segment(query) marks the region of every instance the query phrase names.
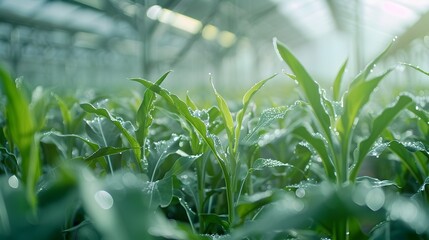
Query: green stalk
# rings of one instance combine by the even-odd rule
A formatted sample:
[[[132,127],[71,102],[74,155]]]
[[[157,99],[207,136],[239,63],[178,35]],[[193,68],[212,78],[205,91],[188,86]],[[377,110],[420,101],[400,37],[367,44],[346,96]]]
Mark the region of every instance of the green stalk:
[[[227,202],[228,210],[228,218],[229,226],[233,225],[233,224],[235,220],[235,216],[234,199],[234,189],[233,178],[228,175],[228,176],[225,177],[226,191]]]
[[[337,177],[337,183],[340,184],[344,184],[348,179],[348,171],[347,167],[349,162],[349,157],[350,137],[350,132],[346,131],[344,135],[344,139],[341,139],[342,141],[341,159],[337,159],[338,168]]]
[[[228,218],[230,226],[231,227],[235,222],[235,188],[237,181],[237,157],[236,153],[232,153],[229,159],[230,161],[230,170],[231,176],[230,174],[225,180],[229,179],[226,182],[227,199],[228,209]]]
[[[198,188],[198,217],[200,225],[199,233],[203,234],[205,230],[205,223],[202,214],[204,211],[205,190],[205,166],[207,158],[206,157],[202,157],[197,160],[197,176],[198,182],[197,180]]]
[[[349,239],[348,228],[348,220],[346,219],[342,220],[344,221],[339,221],[335,223],[333,231],[333,240],[347,240]]]

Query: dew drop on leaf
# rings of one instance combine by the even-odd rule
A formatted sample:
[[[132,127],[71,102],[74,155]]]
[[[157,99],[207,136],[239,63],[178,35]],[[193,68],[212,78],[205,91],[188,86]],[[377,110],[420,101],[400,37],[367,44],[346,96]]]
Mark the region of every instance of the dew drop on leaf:
[[[298,198],[302,198],[304,197],[306,192],[305,193],[305,189],[301,188],[298,188],[295,192],[295,193]]]
[[[18,188],[19,184],[18,178],[14,175],[13,174],[10,178],[9,176],[8,183],[10,187],[15,189]]]
[[[365,202],[368,207],[373,211],[376,211],[382,208],[385,202],[385,195],[382,189],[380,188],[375,188],[370,191],[367,194],[365,198]]]
[[[103,190],[102,190],[95,193],[94,197],[97,203],[102,209],[106,209],[106,210],[111,208],[112,207],[114,202],[112,196],[107,192]]]

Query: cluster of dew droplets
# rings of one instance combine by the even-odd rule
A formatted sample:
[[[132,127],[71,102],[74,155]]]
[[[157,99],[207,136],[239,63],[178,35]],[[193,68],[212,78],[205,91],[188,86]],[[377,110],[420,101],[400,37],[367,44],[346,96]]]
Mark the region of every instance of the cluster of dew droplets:
[[[223,148],[221,140],[216,135],[212,134],[208,134],[209,139],[210,138],[213,139],[214,144],[216,148],[216,150],[220,156],[224,159],[226,159],[226,153]]]
[[[258,144],[261,147],[265,146],[283,137],[287,132],[287,130],[285,129],[276,129],[273,131],[265,134],[259,139]]]
[[[154,149],[157,154],[161,158],[167,153],[166,149],[172,144],[172,140],[167,140],[169,141],[163,140],[159,140],[161,141],[154,142]]]
[[[107,105],[109,101],[106,97],[105,99],[102,99],[96,102],[95,104],[97,108],[105,108]]]
[[[86,123],[91,126],[91,125],[96,124],[98,124],[102,119],[99,117],[97,116],[92,119],[90,120],[85,120]]]
[[[402,141],[404,142],[400,142],[404,147],[412,151],[416,151],[427,152],[427,150],[423,143],[419,141]]]
[[[193,116],[201,120],[206,126],[208,128],[210,123],[209,122],[209,115],[207,110],[203,109],[204,110],[198,110],[200,109],[193,110],[190,108],[188,109],[192,116]]]
[[[325,89],[321,88],[319,88],[319,93],[321,97],[321,104],[323,108],[326,113],[330,113],[331,111],[328,106],[327,94]]]
[[[153,205],[152,204],[153,197],[153,193],[158,190],[158,180],[154,181],[148,181],[144,187],[143,187],[142,191],[150,196],[149,202],[149,206]]]
[[[193,110],[190,108],[188,108],[189,111],[192,116],[199,119],[204,125],[206,129],[209,129],[210,125],[210,119],[208,111],[204,109],[202,110],[198,110],[200,109]],[[200,145],[202,142],[202,140],[199,135],[198,137]]]
[[[378,158],[385,150],[389,145],[389,142],[385,142],[384,144],[382,138],[378,138],[373,145],[372,149],[369,151],[368,156],[370,156]]]

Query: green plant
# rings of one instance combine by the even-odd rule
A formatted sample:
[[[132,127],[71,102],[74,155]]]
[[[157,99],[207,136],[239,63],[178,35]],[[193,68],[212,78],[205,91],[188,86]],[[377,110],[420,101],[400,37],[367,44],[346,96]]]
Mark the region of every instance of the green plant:
[[[293,73],[286,75],[296,81],[302,94],[300,99],[285,95],[282,103],[294,103],[284,107],[271,102],[261,89],[273,76],[258,82],[245,92],[239,102],[229,101],[221,95],[212,80],[213,105],[192,100],[188,93],[184,99],[160,86],[171,72],[166,73],[154,82],[139,78],[131,79],[145,87],[143,91],[115,95],[99,94],[92,91],[76,94],[52,93],[39,87],[25,92],[20,81],[14,82],[4,69],[0,69],[2,93],[0,101],[0,239],[7,239],[313,239],[429,239],[428,185],[429,181],[429,102],[428,97],[402,93],[388,105],[375,101],[373,94],[380,83],[395,68],[390,68],[380,75],[372,76],[372,67],[383,58],[389,47],[356,76],[344,92],[340,91],[347,62],[341,66],[332,84],[332,92],[322,89],[284,44],[275,39],[274,48]],[[428,72],[409,64],[400,63],[427,76]],[[264,102],[255,98],[256,92],[264,97]]]

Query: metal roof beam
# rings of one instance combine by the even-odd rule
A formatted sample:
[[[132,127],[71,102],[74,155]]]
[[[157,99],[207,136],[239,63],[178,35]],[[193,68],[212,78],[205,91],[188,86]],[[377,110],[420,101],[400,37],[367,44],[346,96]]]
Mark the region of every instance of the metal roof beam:
[[[397,51],[404,48],[408,47],[411,42],[416,39],[425,37],[425,36],[429,35],[429,11],[428,11],[420,17],[420,19],[413,25],[408,28],[403,34],[399,36],[389,52],[389,54],[393,54]]]
[[[334,21],[336,28],[340,31],[344,31],[345,29],[345,27],[342,21],[341,20],[341,12],[338,5],[335,1],[336,0],[326,0],[327,5],[329,10],[331,13],[332,18]]]

